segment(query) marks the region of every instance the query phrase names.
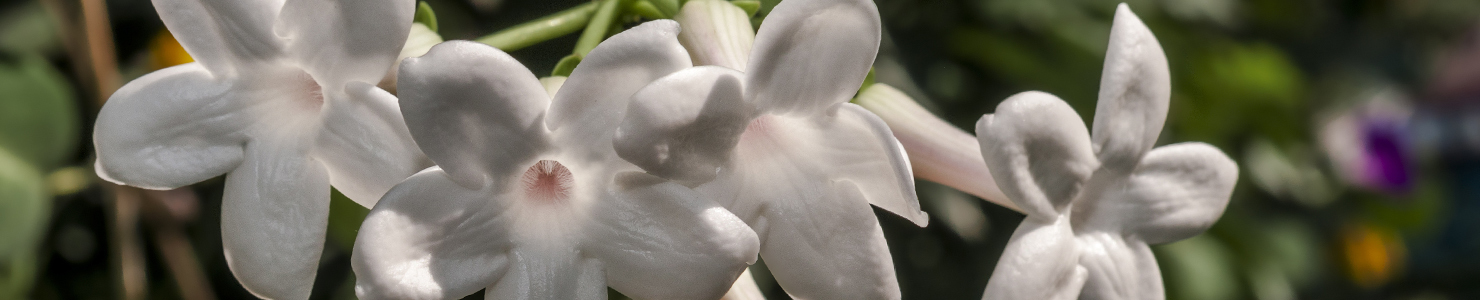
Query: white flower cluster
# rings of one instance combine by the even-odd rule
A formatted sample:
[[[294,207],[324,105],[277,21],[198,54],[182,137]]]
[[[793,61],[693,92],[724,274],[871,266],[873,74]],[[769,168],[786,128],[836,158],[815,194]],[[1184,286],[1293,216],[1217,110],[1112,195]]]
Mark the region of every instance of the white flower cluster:
[[[448,41],[404,55],[415,9],[414,0],[337,1],[154,0],[167,27],[198,62],[160,70],[130,82],[111,97],[96,122],[97,173],[108,181],[145,188],[169,190],[226,174],[221,226],[227,262],[241,284],[258,296],[275,299],[308,299],[323,245],[331,186],[371,211],[360,228],[352,259],[358,297],[374,299],[457,299],[484,289],[489,299],[605,299],[608,287],[637,299],[708,299],[756,296],[745,269],[761,257],[785,292],[802,299],[898,299],[900,293],[890,253],[871,204],[925,227],[929,219],[916,199],[910,158],[883,118],[849,102],[863,83],[878,52],[881,35],[877,7],[868,0],[787,0],[776,6],[754,32],[744,11],[722,0],[689,0],[675,20],[650,21],[609,37],[584,56],[568,77],[539,78],[508,54],[478,42]],[[1220,216],[1237,169],[1219,150],[1197,143],[1151,149],[1165,116],[1169,86],[1165,59],[1150,32],[1123,6],[1117,17],[1092,137],[1072,110],[1051,95],[1027,92],[1009,99],[977,126],[983,157],[1001,191],[1030,216],[1019,228],[986,291],[989,298],[1036,299],[1090,295],[1123,299],[1159,298],[1160,282],[1146,244],[1180,239],[1200,232]]]

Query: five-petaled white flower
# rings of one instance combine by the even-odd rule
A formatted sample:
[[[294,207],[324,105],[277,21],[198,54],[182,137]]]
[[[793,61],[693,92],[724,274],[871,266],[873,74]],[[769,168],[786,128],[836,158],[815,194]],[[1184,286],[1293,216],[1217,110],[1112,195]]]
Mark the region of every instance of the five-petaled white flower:
[[[1164,123],[1171,93],[1166,56],[1150,30],[1122,3],[1117,10],[1111,32],[1091,136],[1075,111],[1057,97],[1039,91],[1016,94],[1000,104],[993,115],[984,115],[976,126],[982,155],[1001,190],[1028,215],[1016,229],[986,288],[983,299],[1164,299],[1159,269],[1148,245],[1174,241],[1197,235],[1212,225],[1223,213],[1238,175],[1237,165],[1219,150],[1204,143],[1180,143],[1152,149]]]
[[[485,288],[489,299],[605,299],[607,285],[637,299],[717,299],[755,259],[760,246],[755,234],[741,219],[687,187],[649,175],[614,154],[611,139],[631,94],[653,79],[690,66],[689,57],[677,40],[678,24],[670,20],[651,21],[616,35],[596,46],[552,96],[530,72],[506,53],[485,45],[460,40],[439,44],[423,57],[404,60],[398,77],[403,113],[417,144],[439,165],[414,175],[391,190],[370,213],[359,232],[352,260],[357,279],[357,296],[378,299],[456,299]]]
[[[430,164],[413,143],[400,116],[395,97],[375,87],[396,58],[406,40],[414,10],[413,0],[355,1],[351,4],[330,0],[250,1],[220,0],[154,0],[154,4],[165,25],[197,62],[168,68],[141,77],[120,88],[101,110],[95,127],[98,175],[112,182],[151,189],[170,189],[227,174],[222,206],[222,238],[228,265],[244,287],[258,296],[277,299],[304,299],[309,297],[325,235],[331,184],[363,206],[372,206],[391,186]]]
[[[874,3],[863,0],[787,0],[775,7],[757,33],[751,33],[742,12],[725,2],[689,1],[678,19],[690,34],[679,37],[699,64],[721,65],[690,68],[661,78],[636,93],[614,142],[619,155],[657,176],[673,179],[712,197],[751,226],[761,238],[761,256],[786,292],[797,298],[867,299],[900,297],[890,253],[870,203],[924,226],[929,219],[919,207],[907,158],[885,124],[874,115],[848,101],[864,81],[880,43],[880,20]]]

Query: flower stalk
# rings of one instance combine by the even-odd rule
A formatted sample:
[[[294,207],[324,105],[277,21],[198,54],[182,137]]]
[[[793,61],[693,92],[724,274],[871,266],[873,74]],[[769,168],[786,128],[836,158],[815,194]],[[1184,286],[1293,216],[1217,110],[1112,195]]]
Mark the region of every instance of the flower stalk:
[[[509,28],[475,40],[477,42],[489,45],[504,51],[513,51],[555,38],[579,31],[585,27],[597,10],[599,2],[592,2],[584,4],[529,22]]]

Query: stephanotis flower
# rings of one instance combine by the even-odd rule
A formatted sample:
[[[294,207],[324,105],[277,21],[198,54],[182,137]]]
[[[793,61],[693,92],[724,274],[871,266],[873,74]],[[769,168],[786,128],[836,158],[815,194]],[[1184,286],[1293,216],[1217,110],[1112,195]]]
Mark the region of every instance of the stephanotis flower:
[[[552,94],[521,64],[503,52],[483,44],[457,40],[436,45],[426,56],[404,60],[398,77],[403,113],[417,144],[440,166],[422,171],[393,188],[369,214],[359,232],[352,261],[358,279],[356,293],[363,299],[457,299],[485,288],[489,299],[605,299],[607,286],[637,299],[718,299],[755,258],[760,246],[754,232],[740,219],[688,187],[649,175],[615,155],[610,139],[632,93],[655,78],[689,66],[689,58],[676,39],[678,24],[670,20],[652,21],[613,36],[593,49],[566,81],[548,80]]]
[[[700,66],[680,71],[653,82],[636,93],[614,141],[619,154],[650,173],[695,187],[744,220],[761,238],[761,256],[783,289],[796,298],[864,299],[900,297],[890,254],[870,203],[904,217],[923,227],[929,219],[919,208],[907,158],[885,124],[868,111],[847,102],[862,84],[877,52],[880,39],[880,22],[875,4],[861,0],[788,0],[777,5],[748,46],[749,25],[724,23],[745,18],[722,17],[739,11],[728,3],[713,1],[688,1],[679,17],[681,24],[698,32],[680,39],[686,47]]]
[[[1054,95],[1030,91],[1010,97],[977,123],[977,133],[985,162],[1004,194],[1024,210],[1027,216],[1012,236],[986,288],[984,299],[1165,299],[1158,266],[1148,245],[1185,239],[1203,232],[1222,215],[1237,178],[1237,165],[1219,150],[1201,142],[1180,143],[1152,149],[1165,121],[1170,95],[1170,81],[1166,58],[1153,34],[1123,3],[1117,9],[1111,32],[1091,136],[1074,110]]]
[[[94,137],[98,156],[96,169],[100,177],[121,184],[152,189],[171,189],[226,174],[221,225],[225,256],[234,275],[250,292],[269,299],[304,299],[309,297],[325,235],[331,185],[362,205],[370,207],[393,185],[430,164],[415,146],[398,111],[397,98],[373,85],[380,81],[404,45],[414,12],[413,0],[356,1],[348,3],[326,0],[254,1],[207,0],[155,0],[154,5],[165,25],[197,62],[159,70],[132,81],[113,94],[98,116]]]

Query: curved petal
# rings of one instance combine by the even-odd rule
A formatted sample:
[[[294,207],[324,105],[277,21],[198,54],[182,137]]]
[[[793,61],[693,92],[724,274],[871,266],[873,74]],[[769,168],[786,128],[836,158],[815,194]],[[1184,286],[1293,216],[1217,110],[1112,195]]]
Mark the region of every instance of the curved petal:
[[[1088,275],[1087,269],[1079,265],[1081,255],[1069,222],[1068,217],[1059,217],[1049,222],[1041,222],[1035,219],[1026,219],[1017,227],[993,270],[982,299],[1024,300],[1035,299],[1070,300],[1078,298]]]
[[[794,298],[805,299],[897,299],[901,297],[890,253],[881,228],[871,209],[864,202],[857,186],[850,182],[835,181],[824,186],[799,187],[804,183],[776,183],[771,186],[761,188],[820,193],[811,198],[776,199],[763,216],[765,231],[761,254],[778,283]]]
[[[702,1],[690,1],[684,4],[680,12],[672,18],[681,25],[682,30],[677,37],[693,59],[695,65],[715,65],[738,70],[745,70],[755,37],[755,33],[749,16],[742,9],[728,1],[716,0],[706,0]]]
[[[496,182],[507,182],[506,178],[520,174],[518,165],[548,148],[547,132],[541,119],[550,99],[541,84],[531,72],[509,55],[490,46],[468,41],[448,41],[433,47],[424,57],[406,59],[400,67],[398,86],[402,114],[416,143],[427,156],[465,187],[475,187],[484,182],[486,175]]]
[[[248,137],[243,132],[251,123],[253,117],[243,108],[249,104],[233,91],[233,84],[216,79],[200,63],[191,63],[159,70],[132,81],[113,94],[100,111],[94,128],[94,141],[97,152],[97,172],[100,177],[115,183],[153,189],[172,189],[223,174],[237,167],[243,161],[243,145]]]
[[[1025,92],[1011,96],[998,105],[995,115],[985,115],[978,121],[976,131],[984,160],[1001,190],[1031,217],[1050,219],[1060,213],[1079,193],[1083,185],[1098,165],[1089,144],[1089,136],[1081,119],[1065,102],[1050,94],[1039,92]]]
[[[325,106],[323,131],[319,134],[315,154],[316,158],[324,163],[330,175],[330,182],[349,198],[368,208],[373,207],[383,194],[393,186],[420,170],[431,165],[413,141],[401,116],[396,97],[369,84],[359,82],[350,84],[348,93],[341,97],[330,96]]]
[[[691,66],[686,50],[677,42],[678,24],[670,20],[658,20],[644,23],[608,38],[591,51],[572,72],[553,100],[546,123],[568,150],[588,151],[586,159],[600,161],[615,158],[612,148],[612,137],[623,116],[632,95],[644,86],[656,79]]]
[[[769,112],[812,114],[821,113],[831,106],[848,101],[863,83],[878,51],[881,36],[879,15],[873,1],[861,0],[790,0],[778,4],[767,17],[757,33],[746,73],[747,95],[757,107]]]
[[[510,254],[511,262],[508,272],[486,290],[485,299],[493,300],[498,299],[607,299],[606,275],[600,262],[595,259],[580,257],[573,249],[547,249],[536,247],[532,248],[518,248]]]
[[[1199,234],[1213,225],[1221,216],[1228,203],[1238,175],[1238,165],[1212,145],[1194,142],[1174,144],[1153,149],[1125,182],[1103,191],[1102,197],[1085,202],[1087,219],[1083,227],[1123,233],[1152,244],[1166,243],[1183,239]]]
[[[1078,299],[1111,300],[1161,300],[1166,298],[1159,267],[1149,247],[1144,242],[1128,241],[1116,234],[1108,232],[1095,232],[1087,234],[1081,234],[1075,237],[1081,250],[1079,264],[1089,273]]]
[[[282,55],[282,41],[270,31],[283,5],[283,0],[242,1],[236,0],[154,0],[153,5],[164,24],[195,61],[199,62],[212,73],[222,76],[231,77],[238,72],[237,68],[249,68],[261,61],[275,59]]]
[[[802,129],[812,129],[807,120],[778,116],[764,116],[748,129],[735,153],[735,163],[715,180],[696,189],[720,203],[751,226],[762,239],[761,255],[780,284],[788,293],[799,298],[852,299],[900,298],[898,286],[889,252],[877,220],[861,189],[851,181],[834,179],[829,165],[831,161],[814,154],[820,147],[798,142],[821,140],[816,130],[784,130],[798,123]]]
[[[639,299],[717,299],[725,294],[739,275],[756,259],[760,246],[756,234],[740,219],[716,203],[703,198],[691,189],[644,173],[630,172],[617,175],[617,187],[609,199],[603,199],[594,210],[595,226],[587,232],[594,238],[583,247],[605,264],[609,285],[625,295]]]
[[[974,136],[932,114],[902,92],[883,83],[875,83],[861,93],[855,102],[860,106],[879,116],[889,127],[906,151],[913,174],[919,178],[943,184],[1013,210],[1022,211],[997,186],[981,155],[980,146]]]
[[[240,166],[227,175],[223,196],[221,226],[225,258],[232,272],[247,290],[260,297],[271,299],[307,299],[311,291],[323,245],[329,209],[329,178],[323,166],[308,155],[307,145],[297,141],[257,139],[246,145],[246,157]]]
[[[820,157],[828,161],[836,180],[849,180],[857,185],[866,199],[872,204],[910,220],[918,226],[925,227],[929,220],[928,215],[922,211],[916,194],[910,162],[901,144],[896,140],[888,126],[876,115],[854,104],[844,102],[832,115],[816,122],[822,138],[814,142],[826,150]]]
[[[1093,129],[1094,148],[1105,168],[1122,172],[1130,172],[1145,153],[1153,147],[1166,119],[1171,88],[1167,60],[1159,43],[1151,32],[1125,4],[1120,4],[1117,9],[1111,32],[1102,75]]]
[[[484,190],[469,190],[452,181],[448,174],[436,166],[416,174],[389,191],[384,198],[369,214],[360,228],[354,249],[352,264],[356,277],[356,294],[362,299],[458,299],[471,294],[491,284],[506,272],[509,262],[510,238],[507,232],[505,208]]]
[[[730,156],[751,118],[751,110],[744,102],[741,72],[722,67],[702,66],[683,70],[658,79],[633,95],[627,114],[615,134],[613,142],[617,154],[622,158],[642,168],[651,174],[693,185],[713,180],[719,169],[729,163]]]
[[[292,58],[328,90],[343,89],[348,82],[357,81],[372,84],[379,83],[396,59],[404,45],[409,33],[416,5],[414,0],[384,0],[344,2],[333,0],[287,0],[273,30],[286,41],[287,55]]]

